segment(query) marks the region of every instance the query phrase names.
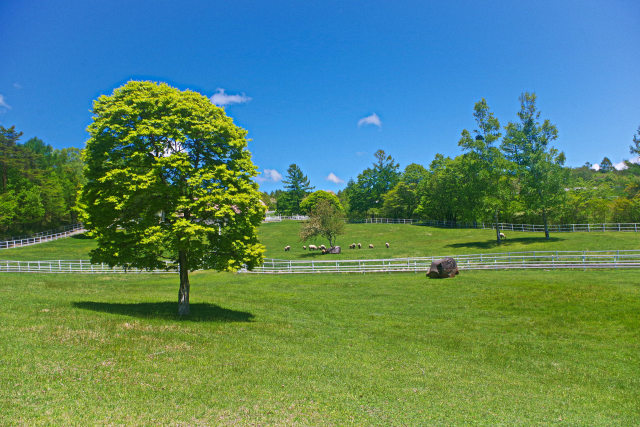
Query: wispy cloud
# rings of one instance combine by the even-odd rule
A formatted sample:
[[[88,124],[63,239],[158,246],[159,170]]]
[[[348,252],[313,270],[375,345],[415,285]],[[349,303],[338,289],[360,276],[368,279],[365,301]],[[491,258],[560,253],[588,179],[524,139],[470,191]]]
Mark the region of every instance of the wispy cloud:
[[[372,114],[363,118],[358,121],[358,127],[360,127],[366,125],[372,125],[376,126],[380,128],[382,124],[382,123],[379,116],[375,113]]]
[[[326,177],[326,181],[327,180],[334,183],[335,184],[339,184],[345,182],[337,176],[332,172]]]
[[[277,170],[273,169],[264,169],[264,171],[261,175],[256,178],[259,182],[279,182],[282,178],[282,176]]]
[[[13,82],[13,87],[16,89],[22,89],[22,85],[16,82],[14,84]]]
[[[366,154],[368,153],[361,151],[359,151],[355,153],[357,155],[355,156],[361,157],[365,155]]]
[[[218,88],[215,94],[210,97],[212,103],[218,106],[225,106],[235,104],[240,104],[249,102],[252,98],[247,96],[243,93],[234,95],[225,93],[225,89],[221,88]]]
[[[0,96],[0,108],[11,109],[11,107],[5,100],[3,95],[1,93]]]

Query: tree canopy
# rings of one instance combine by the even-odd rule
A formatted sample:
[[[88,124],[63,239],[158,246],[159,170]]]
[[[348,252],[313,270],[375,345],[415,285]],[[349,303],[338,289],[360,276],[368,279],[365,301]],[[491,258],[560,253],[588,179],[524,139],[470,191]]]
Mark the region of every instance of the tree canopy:
[[[343,213],[344,209],[340,201],[336,195],[332,193],[322,190],[317,190],[304,198],[300,204],[300,212],[303,214],[308,214],[313,211],[316,207],[320,200],[326,200],[335,207],[339,211]]]
[[[334,247],[338,236],[344,233],[345,225],[344,214],[339,210],[327,199],[320,199],[313,210],[310,212],[309,219],[301,225],[300,236],[301,240],[305,241],[314,237],[318,236],[326,238],[329,243],[329,247]]]
[[[310,185],[309,178],[305,175],[297,164],[291,164],[288,169],[286,178],[281,181],[284,183],[284,192],[281,193],[277,201],[277,209],[279,213],[286,215],[301,214],[300,204],[305,197],[315,188]]]
[[[112,95],[99,97],[93,104],[93,120],[87,129],[90,135],[84,155],[86,183],[80,197],[84,223],[97,242],[97,248],[90,253],[92,262],[149,269],[178,269],[180,273],[179,315],[189,314],[189,271],[197,269],[236,270],[246,266],[251,269],[263,260],[264,248],[258,241],[255,231],[264,217],[265,208],[261,203],[257,185],[252,179],[257,173],[247,148],[246,131],[235,125],[222,109],[214,105],[205,96],[189,90],[181,91],[162,83],[132,81],[114,91]]]

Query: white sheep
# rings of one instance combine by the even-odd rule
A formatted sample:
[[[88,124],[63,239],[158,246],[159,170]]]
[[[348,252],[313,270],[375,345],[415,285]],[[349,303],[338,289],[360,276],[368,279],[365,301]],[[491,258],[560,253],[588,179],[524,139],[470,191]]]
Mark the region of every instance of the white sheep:
[[[361,243],[358,243],[357,245],[358,249],[361,249]]]
[[[315,250],[317,250],[318,249],[316,245],[309,245],[308,248],[310,251]]]
[[[290,251],[291,247],[292,246],[288,245],[284,247],[284,251]]]
[[[501,232],[499,233],[500,239],[506,239],[506,237],[504,233]]]
[[[374,245],[373,244],[369,244],[369,248],[372,249],[374,248]]]
[[[307,246],[305,245],[303,245],[303,250],[306,250],[307,248]]]
[[[323,250],[326,250],[326,246],[324,245],[320,245],[319,248]]]
[[[387,249],[390,247],[390,244],[387,242],[386,241],[385,245]]]

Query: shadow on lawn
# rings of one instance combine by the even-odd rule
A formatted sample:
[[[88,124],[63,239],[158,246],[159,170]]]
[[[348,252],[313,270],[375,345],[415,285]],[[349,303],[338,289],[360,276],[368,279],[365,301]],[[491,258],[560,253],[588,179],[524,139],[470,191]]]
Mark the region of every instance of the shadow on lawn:
[[[80,234],[76,234],[71,236],[72,239],[87,240],[92,240],[94,239],[88,236],[84,233]]]
[[[503,243],[499,246],[495,240],[491,240],[471,242],[456,243],[448,245],[446,247],[459,248],[470,248],[491,249],[499,247],[503,247],[508,248],[512,243],[517,243],[525,245],[537,243],[547,243],[565,240],[564,238],[554,237],[550,237],[548,241],[543,237],[523,237],[519,238],[509,238],[503,241]]]
[[[183,319],[177,314],[178,306],[177,302],[124,303],[116,303],[85,301],[78,301],[71,304],[76,308],[115,314],[122,314],[135,317],[174,320],[196,321],[209,322],[249,322],[253,319],[254,315],[248,312],[239,311],[223,308],[217,305],[205,303],[191,303],[190,306],[191,315]]]

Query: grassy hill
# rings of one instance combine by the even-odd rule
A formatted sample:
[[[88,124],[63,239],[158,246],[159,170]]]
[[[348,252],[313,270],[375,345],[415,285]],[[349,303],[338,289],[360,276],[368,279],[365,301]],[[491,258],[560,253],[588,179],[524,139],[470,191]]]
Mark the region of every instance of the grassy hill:
[[[310,244],[328,244],[320,239],[304,243],[299,241],[298,234],[300,222],[286,221],[280,223],[263,224],[259,230],[260,239],[267,247],[266,257],[284,259],[361,259],[462,254],[478,253],[559,250],[589,250],[640,249],[640,234],[619,232],[565,233],[553,233],[549,241],[545,241],[543,233],[506,232],[507,240],[501,245],[495,244],[495,231],[472,229],[445,229],[413,225],[393,224],[346,224],[346,234],[339,237],[338,244],[342,246],[343,254],[322,256],[319,252],[304,251],[301,246]],[[95,242],[79,234],[73,237],[31,246],[0,251],[0,259],[15,260],[77,259],[88,259],[90,250],[95,247]],[[359,250],[349,250],[348,244],[362,242],[363,248]],[[283,248],[289,244],[292,250],[286,253]],[[374,249],[368,249],[369,242],[374,244]],[[391,247],[386,249],[384,243],[389,242]]]
[[[635,271],[585,272],[581,271],[466,272],[454,279],[428,281],[423,274],[294,276],[254,276],[204,272],[192,274],[192,320],[182,322],[176,318],[177,275],[129,275],[109,276],[0,274],[0,355],[0,424],[211,424],[218,425],[263,424],[341,425],[506,424],[633,425],[640,419],[640,275]]]

